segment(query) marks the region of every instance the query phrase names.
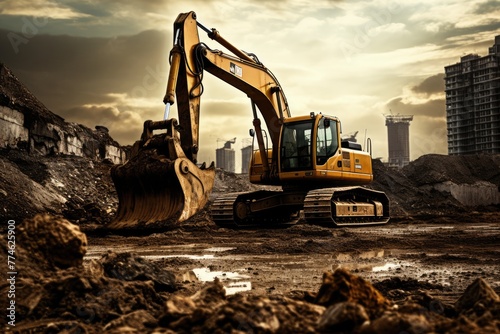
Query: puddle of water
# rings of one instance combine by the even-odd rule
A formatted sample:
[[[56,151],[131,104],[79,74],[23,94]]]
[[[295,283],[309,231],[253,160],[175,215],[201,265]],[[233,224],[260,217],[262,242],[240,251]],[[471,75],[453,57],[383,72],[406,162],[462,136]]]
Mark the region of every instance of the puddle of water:
[[[209,248],[203,250],[206,252],[223,252],[236,249],[236,247],[213,247]]]
[[[185,258],[198,260],[209,259],[213,259],[215,256],[213,254],[199,255],[187,255],[184,254],[180,255],[141,255],[142,259],[143,258],[154,260],[158,260],[166,258],[177,258],[175,257],[181,258]]]
[[[194,268],[196,269],[192,269],[192,270],[200,281],[207,282],[213,281],[215,278],[219,278],[221,281],[228,280],[237,280],[245,278],[249,278],[249,276],[248,275],[244,275],[234,272],[212,271],[208,268]]]
[[[252,286],[250,281],[239,281],[242,279],[247,279],[251,276],[240,274],[236,272],[210,271],[210,269],[205,267],[206,268],[196,268],[191,270],[201,282],[211,282],[218,278],[223,284],[227,295],[235,294],[236,293],[251,290]]]
[[[227,296],[228,295],[232,295],[240,292],[249,291],[251,290],[251,282],[249,281],[240,281],[242,282],[238,282],[230,283],[224,287]]]
[[[389,262],[383,265],[379,266],[376,266],[372,267],[372,271],[375,272],[387,271],[390,269],[396,269],[401,267],[401,265],[395,263]]]

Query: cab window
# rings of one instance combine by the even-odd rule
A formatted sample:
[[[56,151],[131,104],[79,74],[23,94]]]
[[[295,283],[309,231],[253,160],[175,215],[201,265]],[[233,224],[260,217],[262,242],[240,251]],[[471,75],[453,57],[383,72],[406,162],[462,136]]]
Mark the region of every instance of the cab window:
[[[333,156],[336,152],[338,148],[337,121],[333,120],[324,118],[318,122],[317,140],[316,155],[317,164],[321,165],[325,164],[329,157]]]
[[[312,152],[311,148],[312,130],[313,124],[311,120],[306,122],[289,123],[284,125],[282,137],[281,160],[281,168],[283,171],[290,170],[304,170],[312,168],[311,158]]]

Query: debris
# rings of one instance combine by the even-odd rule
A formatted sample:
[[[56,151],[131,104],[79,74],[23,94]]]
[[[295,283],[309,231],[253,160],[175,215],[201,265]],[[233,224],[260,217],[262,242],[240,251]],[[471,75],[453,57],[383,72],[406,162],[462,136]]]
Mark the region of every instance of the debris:
[[[87,239],[85,234],[81,232],[78,226],[71,223],[68,220],[51,216],[47,214],[39,214],[31,219],[27,219],[18,227],[18,243],[24,246],[26,250],[30,252],[32,257],[47,263],[48,267],[53,267],[64,268],[81,266],[87,249]]]
[[[325,311],[319,321],[317,328],[319,332],[332,333],[351,333],[362,326],[367,321],[369,321],[369,317],[364,308],[364,307],[359,304],[351,302],[341,302],[332,305]]]
[[[496,304],[500,307],[500,298],[492,288],[481,278],[477,278],[472,284],[468,286],[463,295],[459,298],[455,304],[455,307],[458,312],[466,312],[472,310],[479,310],[482,314],[485,308],[490,308]]]
[[[142,258],[129,253],[123,253],[117,254],[109,251],[101,260],[105,274],[109,277],[115,278],[127,281],[146,281],[150,280],[154,282],[156,291],[174,291],[176,288],[175,275],[161,267],[157,263],[148,261]]]
[[[327,306],[334,305],[341,302],[349,302],[362,305],[371,318],[374,318],[384,311],[388,309],[391,305],[390,301],[385,298],[379,291],[374,288],[372,284],[366,281],[361,277],[353,275],[344,269],[340,268],[332,272],[325,272],[323,275],[323,283],[318,292],[314,302],[320,305]]]

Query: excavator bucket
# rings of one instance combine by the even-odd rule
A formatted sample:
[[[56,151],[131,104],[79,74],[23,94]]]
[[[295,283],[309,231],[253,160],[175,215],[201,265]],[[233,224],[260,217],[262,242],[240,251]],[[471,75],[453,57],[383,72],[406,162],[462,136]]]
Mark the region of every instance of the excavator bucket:
[[[199,167],[187,158],[182,149],[175,128],[178,122],[174,119],[157,122],[146,121],[142,138],[134,144],[130,159],[123,165],[114,166],[110,172],[118,195],[119,203],[117,214],[107,228],[112,229],[167,228],[186,220],[201,210],[207,202],[213,186],[215,174],[215,169],[212,164],[209,168]],[[152,129],[167,128],[167,134],[152,135]]]

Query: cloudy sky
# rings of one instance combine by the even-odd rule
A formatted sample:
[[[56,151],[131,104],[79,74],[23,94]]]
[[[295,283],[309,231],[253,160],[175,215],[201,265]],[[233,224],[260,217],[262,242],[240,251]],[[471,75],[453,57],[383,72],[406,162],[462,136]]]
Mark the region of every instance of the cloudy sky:
[[[168,70],[168,55],[172,45],[172,24],[180,12],[196,11],[199,22],[210,28],[217,28],[222,36],[243,50],[254,53],[278,78],[288,99],[292,115],[308,114],[312,111],[341,117],[344,135],[358,131],[358,143],[371,137],[374,156],[388,159],[387,132],[384,115],[390,114],[415,115],[410,127],[412,160],[426,153],[447,154],[443,72],[445,66],[458,62],[460,57],[469,53],[486,54],[496,35],[500,35],[500,1],[457,0],[357,1],[323,0],[180,0],[117,1],[78,0],[2,0],[0,4],[0,58],[47,107],[67,120],[82,123],[92,128],[96,125],[107,125],[112,136],[122,144],[130,144],[139,138],[144,120],[160,120],[163,115],[163,100]],[[200,161],[215,161],[215,148],[222,146],[225,140],[237,137],[234,147],[238,153],[248,142],[248,130],[252,125],[252,112],[247,96],[208,74],[204,78],[205,93],[202,97],[201,118]],[[200,39],[213,48],[224,49],[201,32]]]

